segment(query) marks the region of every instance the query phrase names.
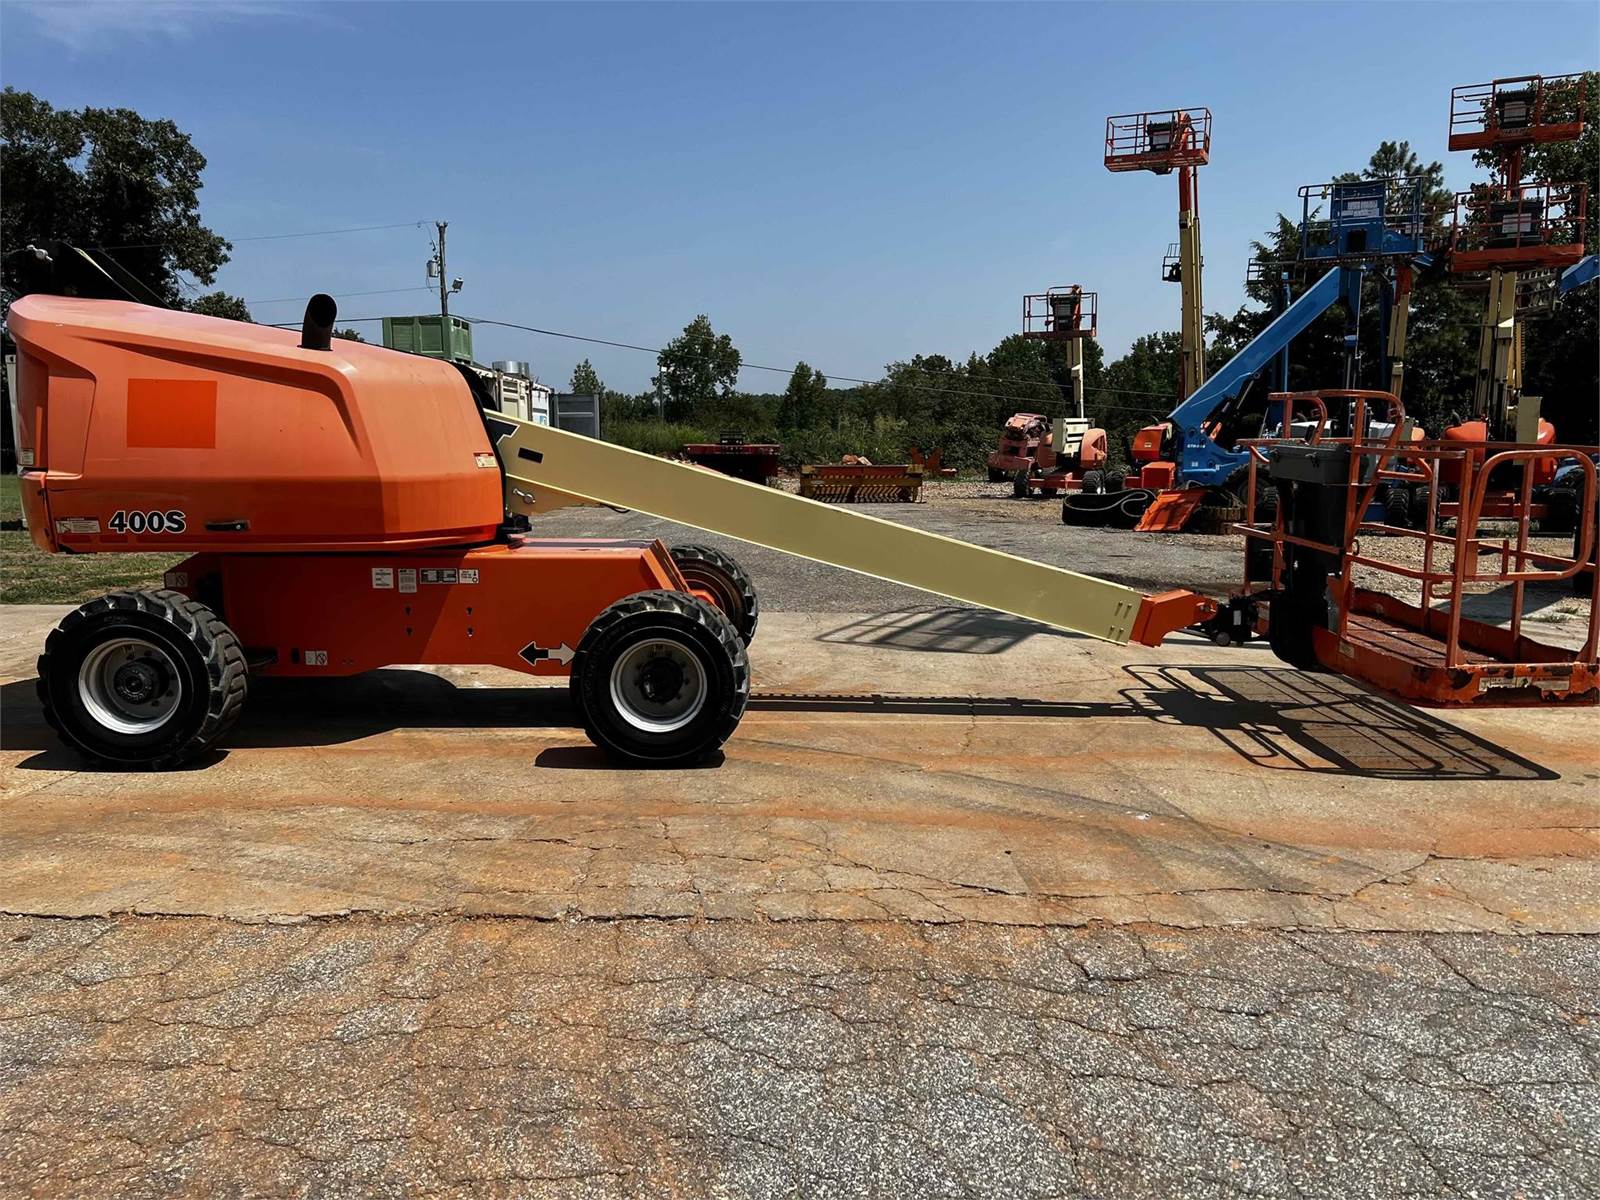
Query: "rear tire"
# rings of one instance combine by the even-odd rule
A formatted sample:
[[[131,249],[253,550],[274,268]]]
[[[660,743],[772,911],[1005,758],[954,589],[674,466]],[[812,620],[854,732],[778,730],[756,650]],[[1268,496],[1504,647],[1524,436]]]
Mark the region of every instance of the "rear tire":
[[[238,639],[210,608],[175,591],[115,592],[87,603],[65,617],[48,638],[38,664],[38,693],[44,717],[68,745],[102,765],[156,769],[172,768],[208,751],[237,721],[248,694],[248,668]]]
[[[673,591],[646,591],[619,599],[596,617],[585,632],[572,662],[570,691],[590,740],[609,754],[626,762],[657,767],[687,764],[703,760],[717,750],[737,728],[749,698],[749,667],[745,649],[734,627],[717,608],[692,595]]]
[[[1081,482],[1080,491],[1085,494],[1103,494],[1107,491],[1104,472],[1099,470],[1091,470],[1084,473]]]
[[[993,468],[988,468],[988,483],[1001,483],[1006,481],[1009,477],[1005,471]]]
[[[1392,486],[1389,490],[1385,505],[1387,524],[1402,529],[1410,529],[1412,525],[1412,510],[1411,506],[1412,496],[1409,490],[1402,486]]]
[[[715,605],[729,620],[746,646],[752,643],[759,619],[759,598],[754,584],[745,570],[733,557],[714,548],[698,544],[683,544],[668,548],[671,556],[691,588],[708,592]]]
[[[1029,493],[1028,481],[1030,473],[1027,468],[1019,468],[1012,477],[1013,493],[1013,498],[1026,498]]]

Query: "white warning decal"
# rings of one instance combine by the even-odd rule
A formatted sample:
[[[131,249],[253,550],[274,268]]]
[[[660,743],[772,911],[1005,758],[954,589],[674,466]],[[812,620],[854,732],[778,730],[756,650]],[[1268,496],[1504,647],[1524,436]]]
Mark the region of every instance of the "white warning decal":
[[[324,650],[305,650],[303,657],[305,665],[309,667],[326,667],[328,663],[328,652]]]
[[[475,569],[437,568],[423,568],[420,574],[420,582],[425,585],[477,584],[479,580],[479,571]]]
[[[495,457],[493,453],[485,452],[478,452],[474,455],[476,467],[480,469],[493,469],[497,465]]]
[[[372,588],[377,589],[392,589],[394,585],[394,568],[375,568],[371,569]]]
[[[403,568],[398,571],[398,591],[403,594],[410,594],[417,592],[417,573],[416,569]]]
[[[99,520],[95,518],[65,518],[56,521],[57,532],[61,534],[98,534],[102,531]]]

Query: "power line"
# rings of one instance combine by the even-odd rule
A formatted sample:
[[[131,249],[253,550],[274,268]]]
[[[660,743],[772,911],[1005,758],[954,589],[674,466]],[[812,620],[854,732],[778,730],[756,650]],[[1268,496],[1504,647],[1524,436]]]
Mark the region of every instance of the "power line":
[[[582,335],[546,330],[516,323],[476,317],[463,317],[472,323],[517,329],[544,335],[659,355],[661,351],[655,348]],[[991,400],[1007,400],[1019,403],[1036,404],[1047,403],[1036,397],[1025,397],[1001,393],[932,387],[925,385],[901,383],[906,389]],[[1123,394],[1156,396],[1171,404],[1173,397],[1166,393],[1143,392],[1138,390],[1097,387],[1090,389],[1090,394],[1097,396]],[[1131,405],[1099,404],[1096,411],[1114,412],[1150,413],[1149,405]],[[884,379],[872,380],[824,373],[828,378],[870,386],[890,382]],[[741,367],[791,375],[792,369],[742,362]],[[387,319],[382,317],[345,317],[341,315],[336,324],[372,323]],[[277,322],[270,325],[277,328],[298,328],[301,322]],[[1042,388],[1056,388],[1055,384],[1039,381],[1026,381]]]
[[[657,348],[529,326],[517,323],[476,317],[469,317],[474,323],[510,328],[547,336],[659,355],[662,351]],[[998,393],[935,387],[916,384],[900,384],[910,389],[959,396],[1033,403],[1044,403],[1036,397],[1023,397]],[[861,385],[872,386],[891,382],[884,378],[868,379],[831,373],[824,370],[823,374],[830,380],[839,380]],[[1094,388],[1095,394],[1121,394],[1154,396],[1170,401],[1174,398],[1168,393],[1143,392],[1132,389]],[[741,368],[791,375],[793,367],[778,367],[741,361]],[[1102,406],[1120,411],[1148,411],[1148,406]],[[1044,388],[1057,389],[1056,384],[1045,381],[1018,381]],[[908,368],[925,374],[924,368]]]

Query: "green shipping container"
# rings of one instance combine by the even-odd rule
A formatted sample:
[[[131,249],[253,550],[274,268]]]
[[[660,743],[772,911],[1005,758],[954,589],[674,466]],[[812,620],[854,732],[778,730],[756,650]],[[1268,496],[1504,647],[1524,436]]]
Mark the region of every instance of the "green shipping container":
[[[385,317],[382,321],[383,346],[401,351],[467,362],[473,361],[472,327],[469,321],[453,316],[449,317],[449,348],[441,334],[443,317],[435,315]]]

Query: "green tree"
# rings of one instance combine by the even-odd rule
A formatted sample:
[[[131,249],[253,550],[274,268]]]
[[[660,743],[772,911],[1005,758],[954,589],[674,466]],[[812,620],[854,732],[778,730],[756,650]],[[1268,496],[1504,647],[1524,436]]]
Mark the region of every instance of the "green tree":
[[[1594,443],[1600,435],[1600,415],[1596,401],[1600,386],[1600,284],[1591,283],[1558,300],[1550,313],[1531,317],[1525,324],[1525,393],[1541,397],[1543,416],[1552,422],[1560,441]],[[1587,254],[1600,250],[1600,100],[1600,72],[1586,75],[1584,133],[1576,141],[1532,145],[1524,152],[1523,177],[1529,182],[1588,183],[1589,193],[1583,237]]]
[[[342,329],[335,329],[332,336],[363,343],[367,340],[357,331],[352,328],[346,328]]]
[[[0,243],[9,248],[58,240],[94,250],[122,290],[142,301],[180,307],[179,275],[184,272],[208,286],[227,259],[231,245],[199,221],[198,195],[206,159],[171,120],[149,120],[126,108],[59,110],[32,94],[7,87],[0,95]],[[20,291],[9,255],[0,269],[0,286],[8,299]]]
[[[669,421],[681,421],[690,417],[697,405],[731,396],[739,373],[742,357],[728,336],[715,333],[707,316],[701,313],[658,355],[658,374],[651,380],[662,396],[662,418]]]
[[[570,393],[581,395],[605,395],[605,387],[591,363],[586,357],[572,371],[569,386]]]
[[[828,381],[822,372],[813,369],[803,360],[796,365],[778,407],[777,422],[780,429],[788,430],[817,428],[833,415],[828,409],[827,402]]]
[[[1105,368],[1102,387],[1088,396],[1086,406],[1107,432],[1110,452],[1114,458],[1125,459],[1129,440],[1136,431],[1164,417],[1176,403],[1181,335],[1178,331],[1162,331],[1142,336],[1131,345],[1128,352]]]
[[[200,295],[186,305],[189,311],[204,315],[251,323],[253,319],[243,299],[221,291],[214,291]],[[338,336],[345,335],[341,331]]]

